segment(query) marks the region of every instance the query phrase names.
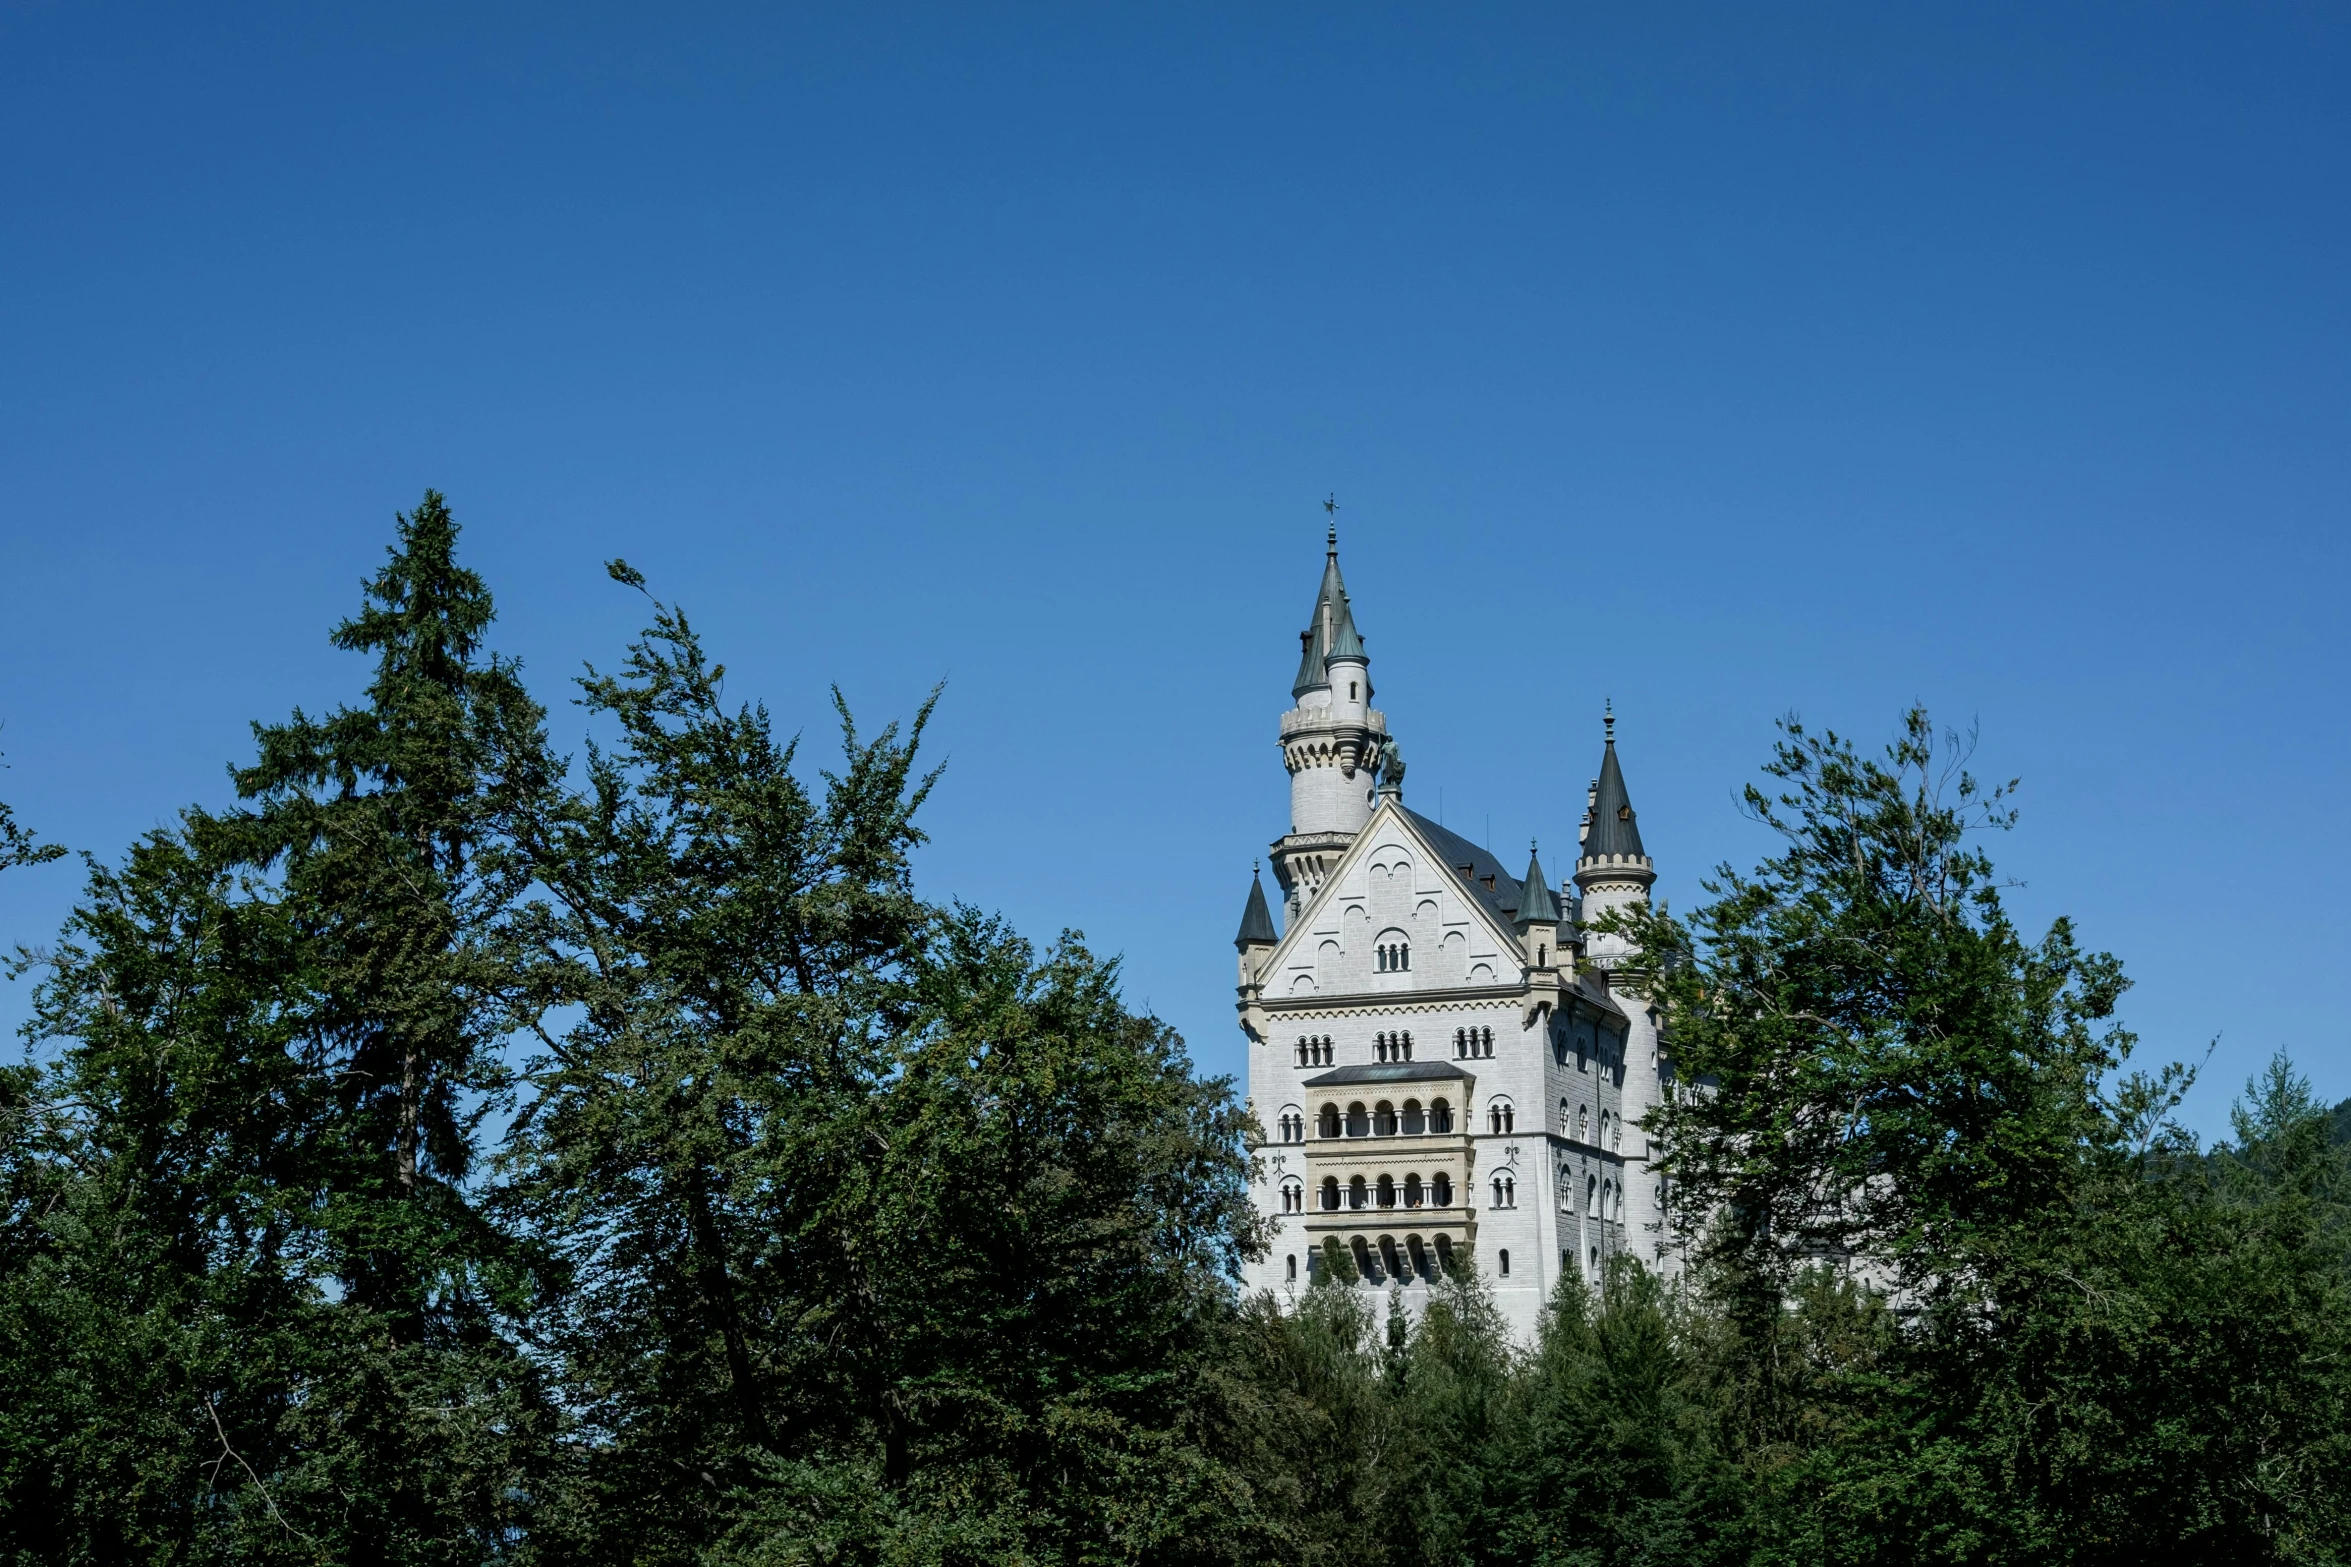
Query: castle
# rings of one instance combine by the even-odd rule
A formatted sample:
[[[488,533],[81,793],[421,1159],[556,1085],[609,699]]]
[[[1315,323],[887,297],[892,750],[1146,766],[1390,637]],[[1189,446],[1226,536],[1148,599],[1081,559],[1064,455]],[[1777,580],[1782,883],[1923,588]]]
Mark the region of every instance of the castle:
[[[1307,1287],[1331,1258],[1368,1285],[1399,1285],[1415,1314],[1442,1267],[1467,1251],[1520,1341],[1531,1341],[1545,1301],[1567,1270],[1595,1280],[1606,1257],[1629,1250],[1653,1266],[1669,1264],[1660,1179],[1651,1169],[1640,1123],[1670,1076],[1655,1009],[1645,1000],[1623,939],[1586,929],[1602,911],[1643,903],[1654,880],[1607,721],[1599,775],[1588,787],[1572,890],[1549,885],[1535,849],[1515,878],[1493,853],[1405,806],[1401,754],[1374,699],[1369,660],[1340,574],[1335,527],[1279,738],[1290,779],[1290,830],[1270,846],[1285,913],[1277,932],[1262,880],[1253,878],[1238,936],[1240,1023],[1250,1042],[1249,1095],[1264,1135],[1253,1194],[1274,1238],[1243,1282],[1284,1296]]]

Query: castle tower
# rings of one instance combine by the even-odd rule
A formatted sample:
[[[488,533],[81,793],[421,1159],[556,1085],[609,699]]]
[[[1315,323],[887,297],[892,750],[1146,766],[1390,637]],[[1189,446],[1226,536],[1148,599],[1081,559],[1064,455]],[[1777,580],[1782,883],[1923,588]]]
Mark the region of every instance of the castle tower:
[[[1290,831],[1272,845],[1272,863],[1293,919],[1313,897],[1327,872],[1370,816],[1378,772],[1389,751],[1384,715],[1371,707],[1372,690],[1363,640],[1357,630],[1339,568],[1334,521],[1327,537],[1325,568],[1308,626],[1300,633],[1301,658],[1292,690],[1294,706],[1281,716],[1280,739],[1291,782]]]
[[[1646,855],[1615,750],[1612,707],[1604,718],[1605,743],[1602,765],[1590,797],[1589,819],[1574,878],[1582,893],[1586,926],[1606,912],[1645,905],[1655,877],[1653,862]],[[1595,932],[1588,937],[1587,958],[1594,967],[1615,969],[1630,952],[1630,944],[1621,936]]]
[[[1671,1269],[1677,1264],[1665,1222],[1664,1195],[1650,1160],[1651,1142],[1642,1120],[1661,1100],[1671,1069],[1663,1049],[1660,1013],[1650,997],[1631,942],[1621,934],[1592,932],[1587,936],[1587,961],[1606,975],[1611,995],[1629,1022],[1621,1045],[1623,1060],[1613,1063],[1622,1111],[1610,1134],[1610,1152],[1622,1154],[1623,1243],[1648,1267]],[[1655,877],[1653,861],[1646,855],[1615,748],[1612,707],[1604,717],[1604,752],[1599,775],[1591,789],[1588,821],[1574,878],[1583,895],[1586,925],[1608,911],[1628,911],[1646,905]]]

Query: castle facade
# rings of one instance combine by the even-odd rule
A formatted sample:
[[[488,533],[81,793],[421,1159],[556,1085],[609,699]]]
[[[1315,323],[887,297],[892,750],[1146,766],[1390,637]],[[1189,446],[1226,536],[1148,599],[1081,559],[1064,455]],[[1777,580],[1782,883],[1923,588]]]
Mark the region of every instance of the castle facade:
[[[1405,805],[1401,754],[1374,697],[1369,661],[1341,576],[1334,528],[1279,740],[1290,781],[1290,829],[1270,846],[1284,916],[1278,929],[1261,879],[1253,879],[1238,936],[1238,1012],[1250,1042],[1249,1097],[1264,1133],[1253,1196],[1274,1232],[1268,1255],[1248,1267],[1244,1284],[1288,1296],[1334,1265],[1371,1287],[1399,1286],[1415,1314],[1447,1261],[1470,1257],[1521,1342],[1531,1341],[1545,1301],[1566,1271],[1595,1280],[1607,1257],[1630,1250],[1655,1267],[1669,1264],[1661,1191],[1640,1124],[1670,1075],[1658,1024],[1621,940],[1585,928],[1602,910],[1645,902],[1653,877],[1607,719],[1599,775],[1588,784],[1572,885],[1550,886],[1533,845],[1523,875],[1511,876],[1498,856]]]

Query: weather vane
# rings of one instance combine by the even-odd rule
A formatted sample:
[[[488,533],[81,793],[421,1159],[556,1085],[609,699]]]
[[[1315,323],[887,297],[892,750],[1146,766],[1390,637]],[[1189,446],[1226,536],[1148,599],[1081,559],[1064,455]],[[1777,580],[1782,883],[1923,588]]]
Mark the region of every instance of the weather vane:
[[[1336,514],[1340,507],[1335,497],[1335,492],[1332,492],[1322,504],[1328,519],[1328,546],[1335,551],[1336,535]]]

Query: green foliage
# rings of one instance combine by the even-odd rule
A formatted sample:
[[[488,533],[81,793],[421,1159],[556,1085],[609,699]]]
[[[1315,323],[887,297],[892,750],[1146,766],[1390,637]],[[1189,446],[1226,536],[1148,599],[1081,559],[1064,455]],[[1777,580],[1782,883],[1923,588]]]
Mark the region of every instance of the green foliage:
[[[912,882],[927,717],[862,737],[839,700],[841,761],[811,783],[761,707],[733,705],[686,616],[661,602],[618,668],[578,685],[599,735],[576,770],[548,755],[542,710],[485,641],[493,605],[429,491],[336,642],[375,661],[363,703],[258,729],[235,812],[189,814],[100,866],[54,949],[34,955],[36,1060],[0,1073],[0,1560],[901,1566],[992,1563],[1520,1564],[2342,1562],[2351,1532],[2351,1138],[2282,1056],[2245,1091],[2229,1142],[2204,1151],[2168,1121],[2187,1074],[2123,1075],[2122,970],[2058,924],[2036,941],[2013,929],[1976,833],[2011,818],[1916,712],[1881,760],[1792,724],[1748,802],[1782,847],[1751,874],[1720,871],[1698,910],[1618,919],[1646,956],[1630,982],[1666,1008],[1677,1086],[1652,1123],[1693,1265],[1670,1281],[1620,1257],[1595,1288],[1564,1280],[1530,1349],[1514,1345],[1466,1246],[1434,1287],[1377,1294],[1332,1239],[1294,1301],[1238,1295],[1235,1265],[1258,1248],[1247,1114],[1072,932],[1042,951],[978,910],[923,903]],[[0,869],[56,857],[0,807]]]

